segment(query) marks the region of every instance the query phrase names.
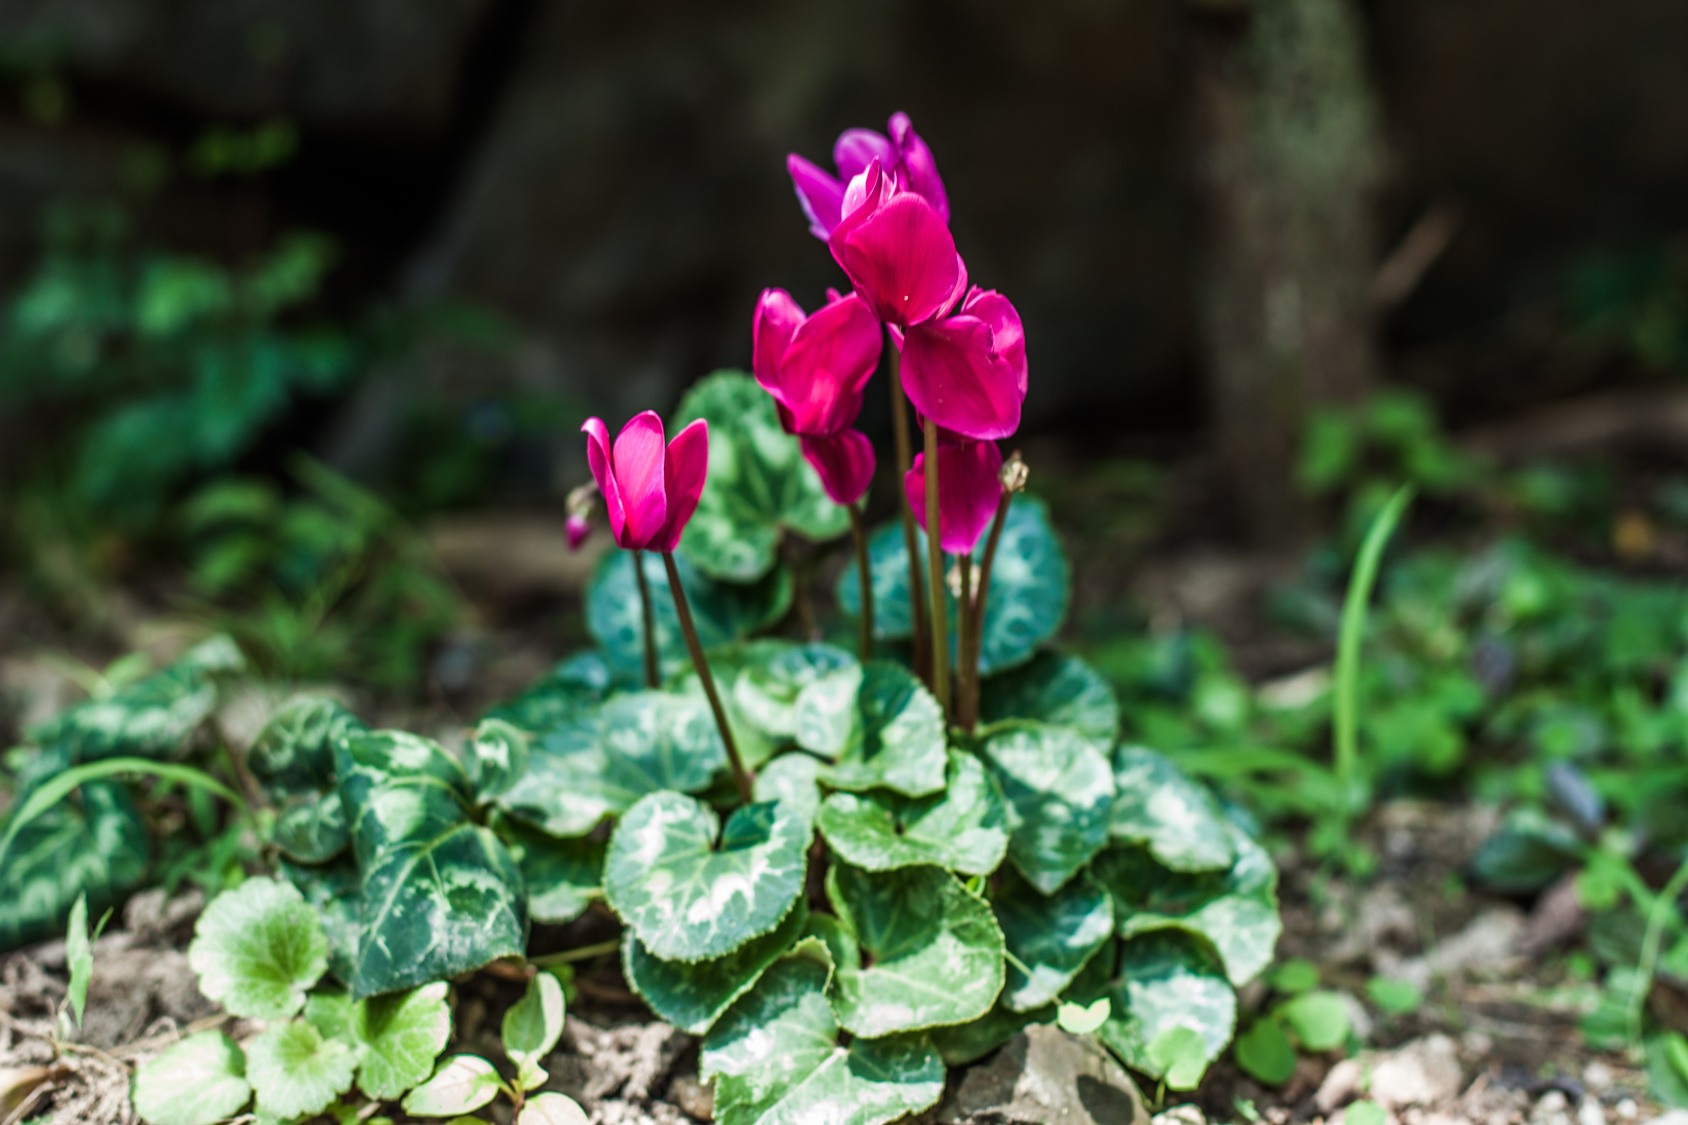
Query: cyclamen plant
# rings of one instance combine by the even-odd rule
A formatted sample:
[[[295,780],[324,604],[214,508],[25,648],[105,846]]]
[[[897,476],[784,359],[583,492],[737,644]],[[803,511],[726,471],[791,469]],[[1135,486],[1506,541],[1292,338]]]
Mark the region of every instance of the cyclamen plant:
[[[777,289],[762,295],[753,317],[753,375],[719,372],[692,388],[669,427],[647,411],[614,436],[599,419],[585,424],[589,461],[618,550],[605,555],[586,591],[586,622],[597,643],[479,722],[460,755],[411,732],[371,730],[336,701],[305,697],[288,702],[245,754],[241,780],[270,806],[230,823],[233,837],[257,830],[276,875],[298,893],[265,892],[283,914],[312,908],[326,948],[288,969],[267,1031],[241,1048],[220,1037],[187,1039],[172,1063],[222,1078],[218,1105],[188,1110],[135,1095],[153,1125],[203,1125],[256,1097],[260,1114],[297,1117],[284,1067],[317,1067],[316,1101],[358,1112],[403,1093],[413,1114],[462,1077],[475,1097],[504,1094],[538,1120],[540,1050],[500,1078],[489,1064],[451,1059],[427,1073],[444,1044],[440,983],[498,961],[523,963],[531,922],[564,923],[604,905],[620,922],[623,975],[656,1014],[702,1039],[701,1067],[724,1125],[820,1120],[875,1125],[926,1109],[942,1095],[946,1066],[972,1062],[1036,1021],[1094,1034],[1136,1072],[1175,1088],[1192,1087],[1233,1036],[1239,988],[1269,964],[1279,931],[1275,868],[1236,815],[1149,748],[1118,745],[1119,706],[1106,680],[1082,661],[1049,648],[1069,605],[1068,566],[1023,462],[995,445],[1017,429],[1028,376],[1022,323],[1006,297],[971,287],[947,226],[949,203],[929,150],[901,114],[885,135],[852,129],[836,146],[837,179],[794,156],[790,164],[804,211],[851,283],[812,314]],[[184,765],[241,659],[228,641],[211,642],[161,674],[126,685],[29,732],[38,751],[0,838],[0,891],[33,911],[0,930],[0,944],[39,939],[61,927],[81,892],[96,912],[146,878],[148,840],[128,778],[147,774],[238,800],[226,786]],[[854,420],[882,360],[892,401],[899,519],[869,531],[862,508],[877,460]],[[402,1076],[376,1079],[370,1038],[335,1013],[415,1008],[418,1048]],[[808,597],[824,545],[854,532],[856,562],[834,589],[857,652],[835,645]],[[211,950],[240,943],[215,899],[202,926],[201,974],[221,972]],[[570,497],[566,534],[579,541],[596,506],[589,488]],[[916,410],[923,448],[914,450],[908,408]]]

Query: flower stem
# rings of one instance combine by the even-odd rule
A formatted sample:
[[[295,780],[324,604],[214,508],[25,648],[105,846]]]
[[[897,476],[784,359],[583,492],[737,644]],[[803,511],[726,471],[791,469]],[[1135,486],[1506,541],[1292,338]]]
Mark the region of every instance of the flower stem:
[[[653,608],[647,579],[643,566],[644,551],[635,549],[632,553],[642,612],[644,670],[646,687],[653,690],[659,686],[658,660],[655,636]]]
[[[960,589],[957,612],[958,622],[957,630],[956,709],[958,720],[966,729],[971,730],[974,724],[969,708],[976,684],[976,669],[971,671],[966,658],[971,650],[971,638],[977,626],[973,611],[974,603],[973,570],[970,552],[962,552],[957,556],[959,569]]]
[[[713,678],[704,655],[672,552],[664,552],[663,557],[681,628],[693,664],[703,686],[729,759],[735,783],[742,801],[747,805],[753,801],[750,777],[743,765]]]
[[[874,614],[874,604],[871,569],[866,528],[861,507],[850,504],[847,508],[850,516],[861,595],[859,650],[860,659],[865,662],[873,658]]]
[[[915,519],[904,482],[912,464],[912,449],[905,398],[900,379],[900,354],[887,326],[887,345],[892,418],[897,458],[897,477],[895,482],[909,568],[909,606],[912,626],[913,662],[916,673],[931,687],[933,681],[929,660],[926,613],[922,588]]]
[[[1004,488],[988,537],[979,572],[977,593],[973,600],[972,616],[973,626],[969,632],[969,650],[962,655],[962,661],[970,671],[970,690],[964,704],[963,725],[970,731],[978,720],[980,667],[982,640],[991,575],[1001,535],[1014,493]]]
[[[931,599],[930,631],[933,691],[942,712],[948,719],[950,707],[949,663],[947,613],[942,557],[940,521],[938,439],[936,423],[927,418],[924,428],[924,468],[928,562],[929,595]]]

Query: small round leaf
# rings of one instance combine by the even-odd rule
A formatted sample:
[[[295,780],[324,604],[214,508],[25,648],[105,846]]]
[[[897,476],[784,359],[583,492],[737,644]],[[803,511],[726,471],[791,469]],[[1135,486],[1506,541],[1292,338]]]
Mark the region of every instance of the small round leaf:
[[[359,1055],[352,1045],[338,1039],[325,1039],[310,1023],[297,1019],[268,1028],[247,1045],[247,1075],[257,1095],[256,1109],[259,1115],[286,1119],[316,1114],[327,1108],[338,1096],[351,1089]]]
[[[187,1037],[137,1069],[131,1094],[135,1112],[151,1125],[206,1125],[235,1116],[251,1098],[252,1088],[245,1076],[245,1057],[239,1046],[228,1036],[218,1031],[206,1031]]]
[[[201,916],[188,951],[190,964],[199,976],[201,993],[239,1017],[282,1020],[297,1013],[305,1003],[305,993],[327,970],[328,942],[316,913],[293,885],[259,877],[215,898]]]

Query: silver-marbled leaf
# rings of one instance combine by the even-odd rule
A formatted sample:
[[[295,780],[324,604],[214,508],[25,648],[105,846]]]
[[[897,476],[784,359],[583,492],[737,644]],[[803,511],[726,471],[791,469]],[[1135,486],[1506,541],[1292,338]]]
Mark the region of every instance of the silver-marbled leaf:
[[[822,771],[822,780],[833,788],[852,790],[888,788],[908,796],[922,796],[943,789],[946,763],[944,720],[936,700],[906,668],[882,660],[838,669],[803,687],[796,704],[796,738],[800,746],[829,759],[833,763]]]
[[[734,810],[723,829],[716,813],[703,802],[666,790],[643,797],[624,814],[609,844],[604,871],[606,898],[652,954],[665,960],[694,962],[721,957],[779,926],[803,891],[811,829],[801,814],[776,801],[753,804]]]
[[[1105,752],[1111,749],[1120,727],[1120,706],[1112,685],[1093,667],[1074,655],[1044,650],[1027,663],[990,677],[981,687],[980,720],[988,724],[1014,719],[1027,719],[1074,728],[1097,743]]]
[[[973,875],[989,874],[1001,864],[1008,846],[1007,807],[996,783],[974,755],[951,751],[946,786],[941,793],[913,799],[883,789],[862,793],[838,792],[826,798],[816,824],[836,855],[856,867],[877,871],[930,864]]]
[[[701,1077],[716,1084],[715,1119],[724,1125],[884,1125],[932,1106],[943,1093],[945,1073],[942,1061],[924,1034],[890,1036],[880,1039],[856,1039],[846,1047],[838,1042],[838,1027],[825,994],[827,968],[810,959],[794,957],[780,961],[716,1024],[704,1041],[700,1062]]]
[[[738,998],[750,990],[766,970],[799,940],[810,917],[801,899],[775,930],[753,939],[724,957],[693,963],[665,961],[651,955],[631,930],[625,935],[623,945],[623,969],[629,983],[657,1015],[691,1035],[703,1035]]]
[[[1034,886],[1047,895],[1055,892],[1107,843],[1110,811],[1115,795],[1113,772],[1096,744],[1071,728],[1026,722],[992,733],[981,746],[981,754],[995,775],[1012,810],[1009,858]]]
[[[827,894],[838,915],[870,960],[844,952],[827,992],[842,1027],[867,1040],[897,1033],[968,1022],[988,1013],[1001,990],[1004,978],[1002,933],[986,901],[963,886],[954,875],[938,867],[909,867],[887,872],[869,872],[835,861],[828,873]]]
[[[1170,869],[1189,872],[1223,870],[1231,866],[1236,856],[1227,822],[1208,790],[1184,775],[1167,758],[1143,747],[1121,746],[1113,756],[1117,794],[1111,816],[1111,835],[1116,839],[1145,844],[1158,861]]]
[[[1076,877],[1051,896],[1045,896],[1010,868],[1004,872],[990,902],[1002,929],[1009,954],[1003,1004],[1012,1011],[1026,1012],[1055,1001],[1084,967],[1113,936],[1114,918],[1112,898],[1087,876]]]
[[[701,794],[727,762],[725,749],[706,701],[702,697],[663,691],[623,693],[563,721],[530,745],[526,771],[495,799],[499,807],[557,837],[587,836],[606,816],[620,815],[646,794],[667,790]]]
[[[1108,994],[1112,1012],[1098,1033],[1103,1042],[1129,1066],[1156,1078],[1164,1077],[1165,1061],[1154,1058],[1149,1049],[1158,1037],[1174,1027],[1187,1027],[1202,1036],[1207,1062],[1217,1058],[1234,1033],[1237,1009],[1236,996],[1222,969],[1191,936],[1171,931],[1143,935],[1123,944],[1116,969],[1117,977]]]

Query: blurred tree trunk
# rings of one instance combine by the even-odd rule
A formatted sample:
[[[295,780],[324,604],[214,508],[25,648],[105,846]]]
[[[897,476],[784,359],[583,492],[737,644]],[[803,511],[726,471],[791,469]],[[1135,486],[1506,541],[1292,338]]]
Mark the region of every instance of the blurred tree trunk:
[[[1350,0],[1188,0],[1195,14],[1195,85],[1198,171],[1205,213],[1208,258],[1201,301],[1208,390],[1218,447],[1254,538],[1269,545],[1293,542],[1308,531],[1306,506],[1294,479],[1303,425],[1312,407],[1362,399],[1373,382],[1377,365],[1371,281],[1377,260],[1372,208],[1383,165],[1380,118],[1367,69],[1360,17]]]

